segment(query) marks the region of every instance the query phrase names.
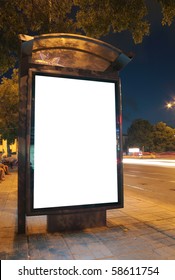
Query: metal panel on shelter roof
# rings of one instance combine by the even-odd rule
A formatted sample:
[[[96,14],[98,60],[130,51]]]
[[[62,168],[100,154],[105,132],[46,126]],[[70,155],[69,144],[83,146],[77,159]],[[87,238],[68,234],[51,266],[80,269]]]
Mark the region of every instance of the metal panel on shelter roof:
[[[57,66],[69,68],[73,68],[87,70],[104,72],[109,70],[112,71],[118,71],[122,69],[131,59],[128,55],[124,54],[120,49],[116,48],[111,45],[99,40],[80,35],[72,34],[59,33],[55,34],[48,34],[32,37],[24,35],[20,35],[22,40],[27,41],[25,45],[23,45],[23,53],[26,53],[31,56],[31,62],[35,64]]]

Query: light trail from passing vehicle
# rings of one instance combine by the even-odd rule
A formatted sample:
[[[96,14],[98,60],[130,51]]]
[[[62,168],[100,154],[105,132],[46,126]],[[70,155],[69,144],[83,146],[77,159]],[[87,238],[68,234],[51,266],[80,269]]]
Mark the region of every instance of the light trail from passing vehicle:
[[[157,166],[174,168],[175,166],[175,160],[163,159],[138,159],[124,158],[123,161],[123,163],[129,164],[146,165],[150,165]]]

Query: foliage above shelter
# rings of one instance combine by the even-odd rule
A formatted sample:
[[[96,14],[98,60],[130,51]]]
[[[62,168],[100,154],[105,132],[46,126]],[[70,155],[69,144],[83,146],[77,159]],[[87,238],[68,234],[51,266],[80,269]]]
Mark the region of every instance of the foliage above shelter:
[[[88,36],[99,37],[105,35],[110,31],[119,32],[127,30],[131,33],[134,40],[137,43],[141,42],[144,35],[149,35],[149,28],[150,24],[145,18],[148,12],[146,5],[144,0],[129,0],[125,1],[121,0],[116,1],[114,0],[109,1],[105,0],[100,1],[92,0],[90,1],[82,0],[73,1],[78,5],[80,9],[78,11],[76,16],[77,20],[77,24]],[[87,18],[87,10],[89,15]]]

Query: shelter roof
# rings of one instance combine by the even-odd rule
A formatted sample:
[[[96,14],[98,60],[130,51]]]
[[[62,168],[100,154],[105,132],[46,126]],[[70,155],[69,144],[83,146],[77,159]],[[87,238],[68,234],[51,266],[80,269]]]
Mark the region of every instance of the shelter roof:
[[[57,33],[55,34],[46,34],[32,37],[27,35],[20,35],[20,38],[23,42],[22,47],[22,51],[23,55],[27,55],[31,56],[31,62],[37,64],[44,65],[48,65],[73,68],[87,70],[104,72],[113,71],[118,71],[122,69],[125,65],[129,63],[132,57],[126,54],[119,49],[109,44],[99,40],[92,38],[76,34]]]

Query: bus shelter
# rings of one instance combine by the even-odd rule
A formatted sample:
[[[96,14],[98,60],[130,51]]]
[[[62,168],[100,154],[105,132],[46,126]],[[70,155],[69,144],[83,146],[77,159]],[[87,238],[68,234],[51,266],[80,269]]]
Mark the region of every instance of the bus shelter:
[[[20,75],[19,149],[18,186],[18,233],[26,233],[26,216],[47,215],[47,225],[48,231],[55,231],[71,229],[80,229],[89,227],[106,225],[106,210],[123,207],[123,177],[122,154],[122,118],[121,89],[119,71],[131,61],[131,57],[113,46],[102,41],[80,35],[59,33],[34,36],[20,35],[21,44]]]

